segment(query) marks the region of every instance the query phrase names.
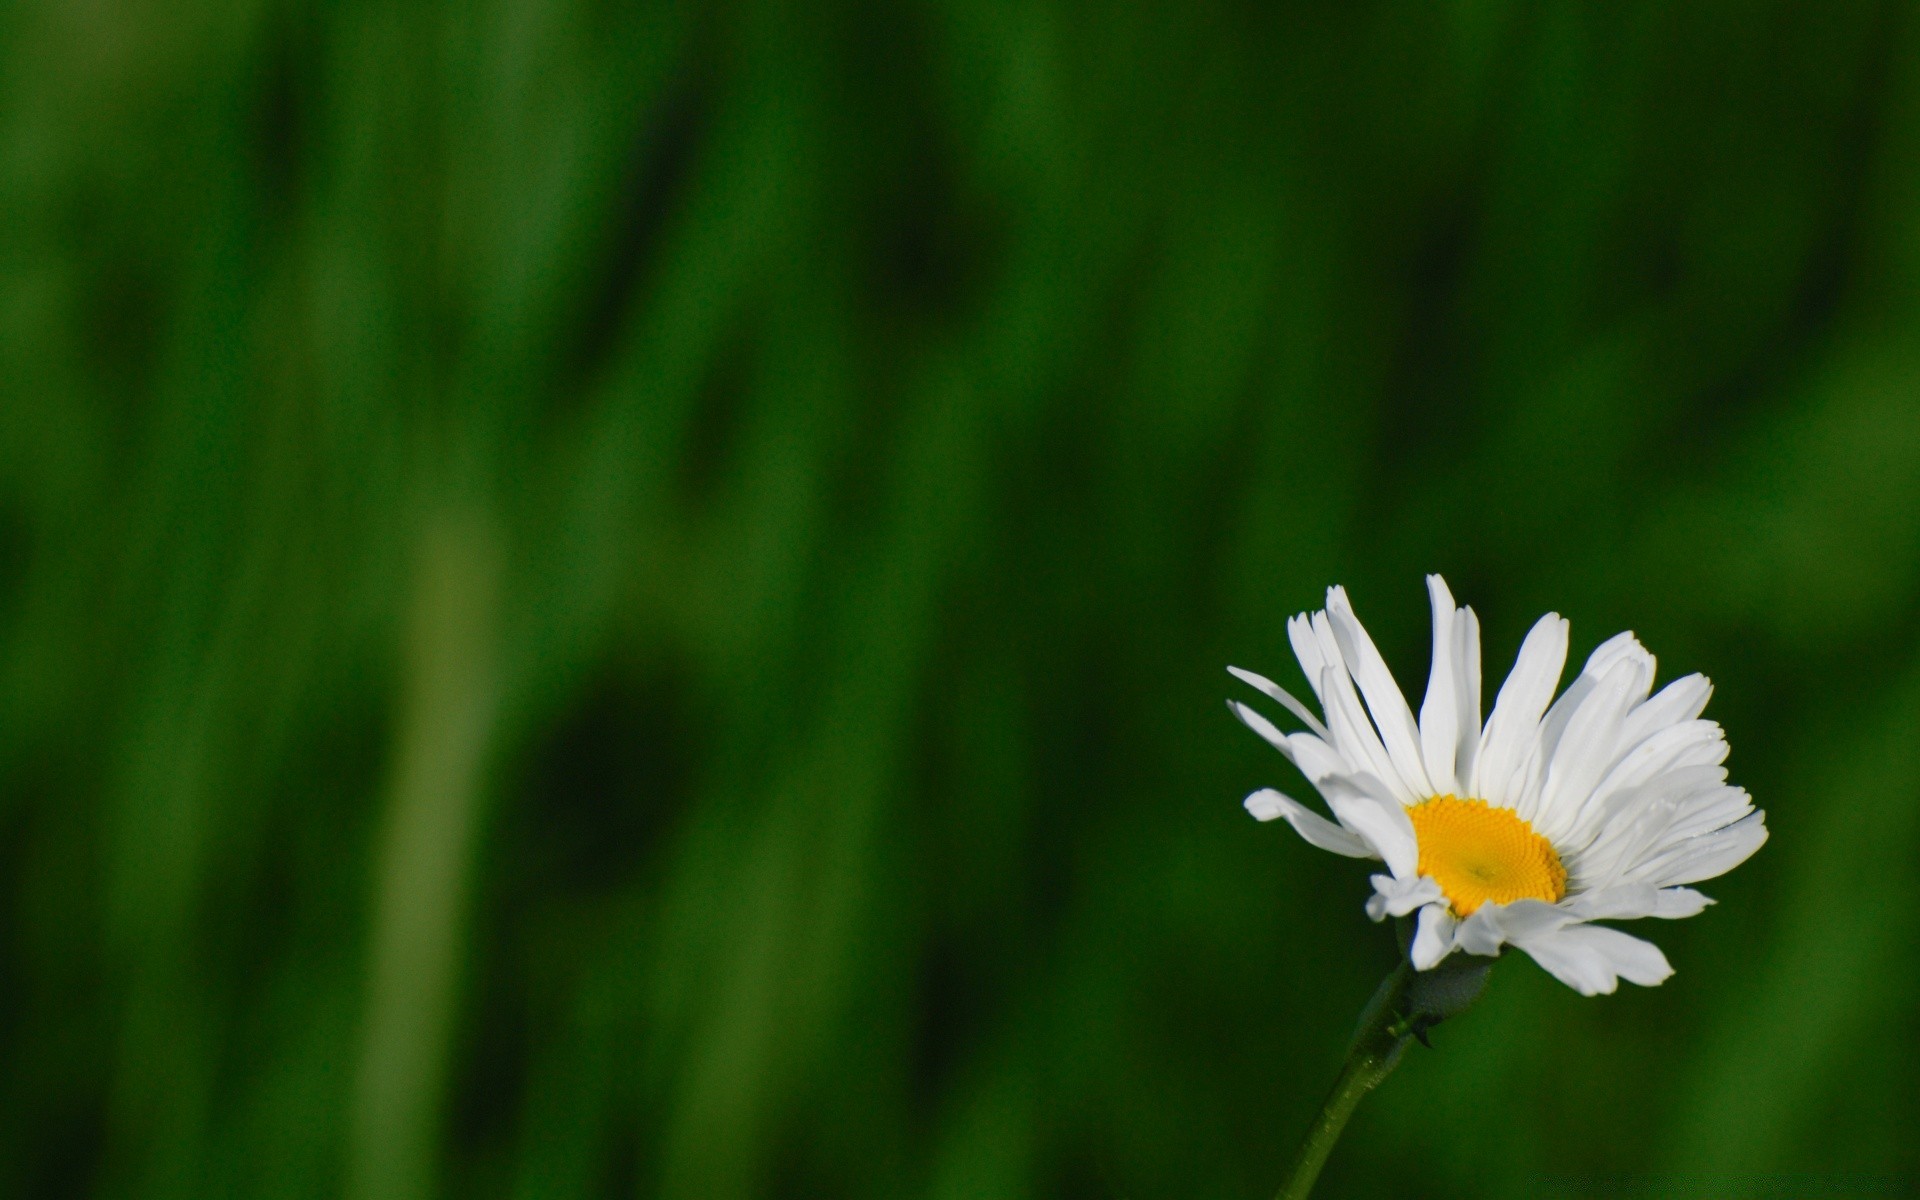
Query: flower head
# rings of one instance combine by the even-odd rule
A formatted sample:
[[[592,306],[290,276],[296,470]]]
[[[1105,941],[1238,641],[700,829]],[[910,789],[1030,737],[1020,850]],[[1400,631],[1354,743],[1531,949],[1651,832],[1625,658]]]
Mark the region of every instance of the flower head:
[[[1478,622],[1471,608],[1457,608],[1442,578],[1431,575],[1434,657],[1418,720],[1339,586],[1329,590],[1326,609],[1290,618],[1287,631],[1322,716],[1262,675],[1228,668],[1305,723],[1307,731],[1287,734],[1249,706],[1229,700],[1231,711],[1296,765],[1327,802],[1332,821],[1271,788],[1252,793],[1244,805],[1259,820],[1285,819],[1311,844],[1340,854],[1385,861],[1366,906],[1372,919],[1419,913],[1409,954],[1415,968],[1427,970],[1456,950],[1490,957],[1511,943],[1582,994],[1611,993],[1620,977],[1644,986],[1661,983],[1673,970],[1655,945],[1593,921],[1694,916],[1712,901],[1685,885],[1721,875],[1748,858],[1767,838],[1763,817],[1744,790],[1726,783],[1727,744],[1718,724],[1700,718],[1712,688],[1696,673],[1652,691],[1655,660],[1629,632],[1600,644],[1575,680],[1555,699],[1568,648],[1568,622],[1551,612],[1533,626],[1483,725]]]

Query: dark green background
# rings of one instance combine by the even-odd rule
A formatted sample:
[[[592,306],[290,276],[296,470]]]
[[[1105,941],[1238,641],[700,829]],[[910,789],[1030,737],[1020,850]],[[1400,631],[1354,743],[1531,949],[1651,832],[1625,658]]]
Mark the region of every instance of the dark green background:
[[[0,7],[0,1195],[30,1197],[1263,1197],[1275,1186],[1393,944],[1362,916],[1366,870],[1245,817],[1249,789],[1305,784],[1222,709],[1231,661],[1295,682],[1282,621],[1343,581],[1411,693],[1424,683],[1429,569],[1481,613],[1492,679],[1542,610],[1572,618],[1576,652],[1633,627],[1672,675],[1699,669],[1774,838],[1694,921],[1640,923],[1679,971],[1664,987],[1582,999],[1518,956],[1363,1108],[1323,1183],[1326,1197],[1601,1195],[1594,1173],[1704,1196],[1784,1195],[1774,1172],[1890,1190],[1913,1185],[1920,870],[1920,12],[1874,3],[1063,4],[1033,0],[697,5],[79,0]]]

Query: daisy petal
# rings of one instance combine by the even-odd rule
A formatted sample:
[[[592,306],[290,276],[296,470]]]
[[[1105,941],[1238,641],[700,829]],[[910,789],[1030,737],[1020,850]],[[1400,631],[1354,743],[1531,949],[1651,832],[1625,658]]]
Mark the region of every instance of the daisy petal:
[[[1456,945],[1465,952],[1481,956],[1493,956],[1498,954],[1506,939],[1498,920],[1497,905],[1485,904],[1459,923],[1455,936]]]
[[[1250,794],[1244,802],[1245,809],[1258,820],[1265,821],[1284,818],[1306,842],[1318,848],[1349,857],[1360,858],[1380,858],[1371,845],[1360,835],[1319,815],[1293,799],[1273,789],[1263,789]]]
[[[1320,719],[1283,688],[1264,676],[1230,665],[1227,669],[1230,674],[1260,691],[1281,704],[1297,717],[1322,739],[1329,738],[1328,731]]]
[[[1631,871],[1629,877],[1663,886],[1697,882],[1724,874],[1755,853],[1768,837],[1763,812],[1756,812],[1716,832],[1688,839]]]
[[[1367,708],[1401,779],[1421,798],[1434,794],[1422,758],[1419,730],[1402,692],[1378,650],[1356,616],[1344,588],[1335,586],[1328,593],[1327,613],[1343,655],[1366,702]]]
[[[1454,767],[1456,781],[1464,786],[1473,776],[1482,734],[1482,689],[1479,627],[1476,615],[1471,607],[1461,607],[1453,627],[1453,651],[1455,658],[1455,681],[1459,690],[1458,711],[1458,738]]]
[[[1487,912],[1496,924],[1502,937],[1507,941],[1516,943],[1523,939],[1551,933],[1571,923],[1575,918],[1561,906],[1537,900],[1523,899],[1503,905],[1492,904],[1484,905],[1475,913]]]
[[[1663,728],[1697,718],[1704,709],[1712,693],[1712,683],[1704,676],[1696,673],[1674,680],[1633,710],[1623,731],[1623,742],[1633,745]]]
[[[1354,768],[1326,742],[1313,734],[1303,732],[1286,736],[1287,752],[1298,769],[1318,787],[1326,778],[1351,774]]]
[[[1322,690],[1327,702],[1327,719],[1335,748],[1359,770],[1370,774],[1387,785],[1391,794],[1402,803],[1415,803],[1419,799],[1403,780],[1362,708],[1352,682],[1343,666],[1329,666],[1322,671]]]
[[[1444,903],[1432,903],[1420,909],[1416,931],[1409,950],[1409,959],[1416,970],[1427,970],[1438,964],[1454,947],[1455,918]]]
[[[1370,877],[1376,893],[1367,900],[1366,909],[1368,917],[1377,922],[1390,915],[1397,917],[1406,915],[1421,907],[1445,899],[1438,884],[1432,878],[1421,876],[1398,878],[1384,874],[1377,874]]]
[[[1618,757],[1621,726],[1631,707],[1643,695],[1650,680],[1651,656],[1619,658],[1592,687],[1586,699],[1567,715],[1564,732],[1553,749],[1536,810],[1519,815],[1534,822],[1549,839],[1563,838],[1602,778]]]
[[[1624,726],[1619,744],[1632,746],[1606,773],[1563,833],[1569,844],[1584,847],[1599,832],[1592,826],[1618,815],[1626,794],[1688,767],[1717,766],[1727,756],[1727,746],[1719,726],[1711,721],[1690,720],[1658,730],[1634,744]]]
[[[1230,699],[1226,701],[1228,708],[1240,721],[1292,761],[1294,757],[1287,735],[1283,733],[1263,715],[1246,705]]]
[[[1593,651],[1576,680],[1549,709],[1542,723],[1542,738],[1550,751],[1556,743],[1573,712],[1590,692],[1621,662],[1635,662],[1644,668],[1644,683],[1632,697],[1629,708],[1645,702],[1655,673],[1656,659],[1638,641],[1632,632],[1626,631],[1609,638]]]
[[[1340,780],[1332,780],[1322,791],[1340,823],[1370,841],[1395,877],[1412,877],[1416,872],[1418,849],[1412,824],[1404,806],[1376,779],[1363,774]]]
[[[1481,741],[1471,794],[1492,804],[1510,807],[1519,789],[1517,780],[1535,750],[1540,721],[1560,677],[1567,649],[1568,622],[1551,612],[1538,621],[1523,641],[1513,669],[1501,689]]]
[[[1550,973],[1584,995],[1607,994],[1615,991],[1619,977],[1643,986],[1655,986],[1673,973],[1663,953],[1653,944],[1614,929],[1588,924],[1573,924],[1513,942]]]
[[[1562,936],[1573,934],[1598,950],[1620,978],[1640,986],[1657,986],[1673,974],[1674,970],[1660,948],[1651,942],[1608,927],[1593,925],[1575,925],[1562,932]]]
[[[1585,893],[1568,901],[1564,907],[1582,920],[1625,920],[1652,917],[1678,919],[1696,915],[1714,902],[1700,892],[1684,887],[1659,889],[1643,884],[1630,884]]]
[[[1288,618],[1287,625],[1289,641],[1305,677],[1324,711],[1328,705],[1322,684],[1322,674],[1329,666],[1338,665],[1328,661],[1309,617],[1305,613]]]
[[[1453,794],[1460,791],[1454,769],[1459,741],[1461,689],[1455,677],[1457,662],[1454,651],[1454,624],[1457,616],[1452,597],[1442,577],[1435,574],[1427,576],[1432,608],[1432,659],[1428,686],[1419,717],[1420,743],[1428,778],[1437,794]]]
[[[1663,919],[1683,919],[1697,915],[1707,907],[1717,902],[1697,890],[1682,886],[1657,889],[1657,905],[1647,912],[1646,916]]]

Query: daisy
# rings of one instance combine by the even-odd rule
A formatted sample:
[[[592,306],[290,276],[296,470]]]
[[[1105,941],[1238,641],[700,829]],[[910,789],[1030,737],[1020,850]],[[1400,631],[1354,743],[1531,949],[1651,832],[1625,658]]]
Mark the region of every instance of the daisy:
[[[1286,756],[1323,796],[1333,820],[1270,788],[1255,791],[1244,804],[1258,820],[1286,819],[1308,843],[1339,854],[1384,861],[1365,909],[1373,920],[1419,913],[1408,956],[1416,970],[1429,970],[1456,950],[1490,957],[1511,943],[1582,994],[1611,993],[1620,977],[1641,985],[1660,984],[1673,970],[1654,944],[1592,921],[1694,916],[1712,901],[1686,885],[1721,875],[1755,853],[1768,834],[1746,791],[1726,783],[1727,744],[1718,724],[1700,718],[1712,688],[1706,677],[1689,674],[1652,693],[1655,659],[1627,632],[1601,643],[1572,684],[1554,700],[1568,649],[1568,622],[1551,612],[1531,628],[1483,726],[1478,621],[1471,608],[1457,608],[1443,579],[1430,575],[1434,657],[1418,721],[1340,587],[1329,589],[1326,609],[1288,620],[1289,638],[1324,717],[1267,678],[1238,668],[1228,670],[1294,714],[1308,730],[1288,735],[1244,703],[1228,702],[1237,717]]]

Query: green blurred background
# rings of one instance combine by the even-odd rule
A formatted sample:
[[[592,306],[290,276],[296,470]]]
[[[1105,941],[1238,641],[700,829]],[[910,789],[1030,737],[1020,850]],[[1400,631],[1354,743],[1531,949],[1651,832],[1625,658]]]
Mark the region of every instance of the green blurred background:
[[[1482,614],[1491,677],[1547,608],[1572,618],[1576,652],[1633,627],[1673,675],[1699,669],[1774,838],[1695,921],[1641,923],[1679,970],[1665,986],[1585,1000],[1512,955],[1479,1008],[1440,1030],[1362,1110],[1322,1184],[1326,1197],[1581,1195],[1594,1174],[1742,1197],[1794,1178],[1912,1187],[1920,925],[1920,12],[1891,3],[1082,4],[981,0],[882,4],[79,0],[0,7],[0,1195],[28,1197],[1261,1197],[1275,1187],[1393,945],[1362,913],[1366,873],[1240,811],[1253,787],[1305,784],[1223,710],[1229,661],[1296,682],[1282,621],[1343,581],[1410,691],[1424,685],[1429,569]]]

